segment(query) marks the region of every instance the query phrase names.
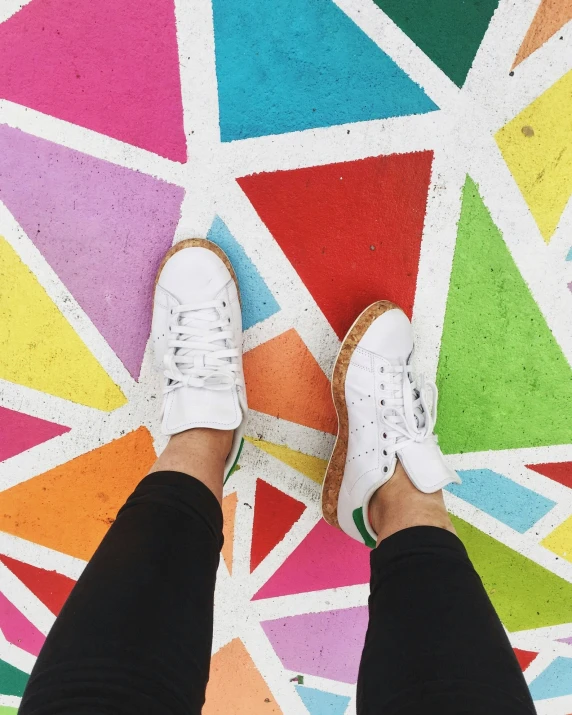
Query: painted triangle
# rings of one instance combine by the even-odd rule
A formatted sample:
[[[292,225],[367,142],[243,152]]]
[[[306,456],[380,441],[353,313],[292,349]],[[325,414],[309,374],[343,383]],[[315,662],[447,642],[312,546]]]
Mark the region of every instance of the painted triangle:
[[[232,575],[233,561],[234,539],[235,521],[237,502],[238,498],[236,492],[234,492],[224,497],[222,502],[223,518],[223,529],[224,543],[221,552],[230,575]]]
[[[529,687],[532,696],[534,700],[541,700],[572,695],[572,658],[556,657],[542,673],[533,680]]]
[[[26,685],[29,678],[29,674],[24,672],[12,665],[0,659],[0,694],[8,696],[15,696],[20,697],[22,696]]]
[[[474,183],[468,177],[463,192],[463,200],[446,310],[437,378],[440,395],[437,431],[443,450],[447,453],[458,453],[572,443],[572,414],[569,409],[572,398],[572,372],[568,363],[516,266]]]
[[[361,311],[380,298],[394,301],[411,315],[414,300],[421,243],[433,154],[428,152],[375,157],[355,161],[247,176],[238,179],[239,184],[295,269],[338,336],[343,337]]]
[[[277,313],[281,309],[254,264],[220,218],[216,217],[208,233],[207,238],[221,247],[228,257],[236,273],[240,289],[241,297],[243,328],[245,330]]]
[[[45,636],[32,624],[24,614],[20,612],[16,606],[8,600],[4,594],[0,592],[0,629],[6,641],[37,657],[45,640]]]
[[[572,4],[567,0],[542,0],[519,50],[512,69],[538,49],[569,21],[572,20]]]
[[[321,519],[282,565],[254,596],[253,600],[368,583],[370,578],[370,558],[371,550],[349,537],[341,531],[330,526]]]
[[[0,128],[0,198],[132,375],[137,380],[150,329],[153,288],[156,273],[163,256],[171,245],[180,214],[180,208],[184,193],[183,189],[138,172],[127,169],[26,134],[3,124]]]
[[[461,87],[464,83],[492,17],[498,5],[499,0],[465,0],[461,3],[456,0],[434,0],[428,3],[423,0],[409,0],[405,3],[400,0],[373,0],[454,83]]]
[[[535,659],[538,655],[538,653],[515,648],[514,647],[514,652],[520,666],[524,672],[528,667]]]
[[[206,694],[206,702],[202,711],[203,715],[229,715],[229,703],[232,703],[232,715],[251,715],[262,712],[266,715],[281,715],[282,712],[269,688],[240,639],[234,639],[220,650],[212,657],[209,679]]]
[[[336,694],[302,686],[295,686],[299,695],[308,711],[309,715],[344,715],[350,701],[350,697]]]
[[[214,0],[213,7],[221,137],[226,141],[375,119],[430,112],[438,108],[416,84],[334,3],[327,0],[274,0],[271,15],[264,0],[252,0],[248,3],[234,3],[230,0]]]
[[[570,516],[545,537],[541,540],[541,545],[555,553],[566,560],[572,563],[572,516]]]
[[[330,382],[294,328],[286,332],[256,347],[245,354],[243,360],[248,400],[250,408],[266,414],[307,426],[317,430],[332,433],[337,432],[337,418],[331,395]]]
[[[250,571],[252,572],[284,537],[306,509],[303,503],[293,498],[259,478],[256,483],[255,501],[251,548]]]
[[[246,437],[247,441],[306,476],[317,483],[322,484],[327,466],[327,461],[289,448],[282,445],[278,445],[262,440],[250,437]]]
[[[186,142],[184,133],[174,6],[172,0],[158,0],[145,7],[133,0],[43,0],[33,0],[0,26],[0,53],[3,59],[0,69],[0,97],[134,145],[179,162],[186,161]]]
[[[0,561],[53,613],[57,616],[74,586],[76,581],[55,571],[50,571],[25,563],[4,555],[0,555]]]
[[[531,465],[526,465],[527,468],[533,470],[538,473],[569,488],[572,488],[572,462],[562,462],[558,463],[547,463]]]
[[[0,461],[3,461],[56,437],[69,431],[68,427],[12,410],[0,406],[0,432],[2,436],[2,442],[0,442]]]
[[[536,222],[544,240],[548,243],[556,230],[572,193],[572,175],[567,161],[561,161],[572,142],[572,127],[569,118],[572,113],[572,70],[561,78],[495,134],[495,139],[510,170]]]
[[[108,411],[117,408],[126,403],[126,398],[95,359],[39,283],[6,240],[0,237],[0,312],[3,317],[0,327],[0,378],[91,407]]]
[[[551,626],[570,622],[570,604],[572,600],[572,584],[556,575],[457,517],[452,516],[453,523],[459,536],[463,542],[490,598],[505,627],[511,632]]]
[[[84,560],[90,558],[113,522],[120,508],[156,459],[151,435],[146,428],[142,427],[137,430],[36,477],[0,492],[0,530]]]

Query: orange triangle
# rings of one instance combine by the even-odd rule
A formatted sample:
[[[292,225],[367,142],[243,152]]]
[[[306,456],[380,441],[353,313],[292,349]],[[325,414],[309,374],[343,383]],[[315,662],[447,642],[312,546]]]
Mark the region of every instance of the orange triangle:
[[[572,19],[572,3],[568,0],[542,0],[531,25],[519,50],[513,66],[513,68],[516,66],[538,49],[568,22]]]
[[[223,531],[224,539],[224,544],[221,552],[228,570],[231,575],[232,573],[234,537],[235,518],[237,503],[237,494],[234,492],[223,498],[222,507],[224,523]]]
[[[251,715],[261,713],[268,715],[281,715],[282,713],[266,683],[257,669],[242,642],[238,639],[234,639],[214,655],[211,662],[210,677],[206,693],[206,703],[202,711],[202,715],[228,715],[229,711],[234,715]]]
[[[244,368],[249,404],[252,409],[322,431],[335,434],[337,430],[337,419],[331,395],[330,382],[298,334],[293,328],[277,337],[252,349],[244,355]]]
[[[51,470],[0,493],[0,530],[84,560],[90,559],[121,507],[156,459],[151,434],[142,426],[136,431]]]

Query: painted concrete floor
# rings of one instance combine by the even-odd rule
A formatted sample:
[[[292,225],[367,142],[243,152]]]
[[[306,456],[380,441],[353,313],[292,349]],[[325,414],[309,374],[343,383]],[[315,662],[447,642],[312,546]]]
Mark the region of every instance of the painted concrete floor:
[[[368,551],[319,520],[320,484],[337,425],[327,379],[343,333],[361,309],[380,297],[399,302],[412,317],[417,337],[416,364],[440,389],[439,439],[464,484],[447,492],[448,505],[516,650],[541,715],[572,714],[572,338],[572,7],[569,0],[246,0],[153,0],[4,0],[0,12],[0,623],[0,714],[14,713],[35,657],[67,594],[128,494],[166,443],[157,430],[160,388],[147,345],[152,284],[159,260],[175,239],[206,235],[226,250],[237,268],[244,300],[245,364],[251,408],[247,445],[225,492],[226,540],[218,581],[213,668],[206,715],[272,713],[326,715],[354,713],[357,665],[366,623]]]

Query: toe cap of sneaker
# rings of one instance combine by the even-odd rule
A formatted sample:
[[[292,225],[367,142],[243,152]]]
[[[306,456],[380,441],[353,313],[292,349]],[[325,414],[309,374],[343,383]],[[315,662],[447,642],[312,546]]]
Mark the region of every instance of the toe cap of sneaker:
[[[359,347],[391,360],[403,358],[407,360],[413,348],[413,333],[411,324],[407,316],[399,309],[392,309],[387,311],[373,321],[359,342]]]
[[[159,285],[173,296],[182,304],[197,302],[203,302],[214,299],[232,278],[230,273],[222,260],[212,251],[207,248],[199,247],[188,247],[174,253],[166,262],[159,278]]]

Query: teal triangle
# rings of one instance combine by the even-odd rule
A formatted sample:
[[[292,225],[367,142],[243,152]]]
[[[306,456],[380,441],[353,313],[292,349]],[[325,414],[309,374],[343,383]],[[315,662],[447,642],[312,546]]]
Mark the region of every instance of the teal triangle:
[[[241,246],[230,232],[226,225],[219,217],[215,218],[206,238],[217,244],[228,256],[236,273],[241,293],[243,328],[245,330],[278,312],[280,307],[256,268]]]
[[[289,132],[346,123],[430,112],[438,108],[419,87],[331,0],[274,0],[270,4],[265,0],[213,0],[213,8],[221,138],[225,141]]]
[[[498,4],[500,0],[411,0],[374,0],[379,7],[410,37],[449,78],[459,86],[463,84]]]
[[[572,247],[571,247],[567,255],[566,260],[567,261],[572,261]]]
[[[463,192],[463,200],[449,289],[437,375],[439,391],[439,416],[436,428],[444,453],[454,453],[507,449],[572,443],[572,372],[568,363],[515,264],[473,181],[468,177]]]
[[[572,695],[572,658],[558,657],[530,684],[531,694],[534,700],[540,700],[565,696]]]
[[[28,674],[20,670],[14,666],[4,661],[0,660],[0,694],[11,696],[22,696],[27,682],[29,678]]]
[[[296,686],[299,695],[307,709],[310,715],[344,715],[350,701],[350,697],[336,694],[302,686]]]

